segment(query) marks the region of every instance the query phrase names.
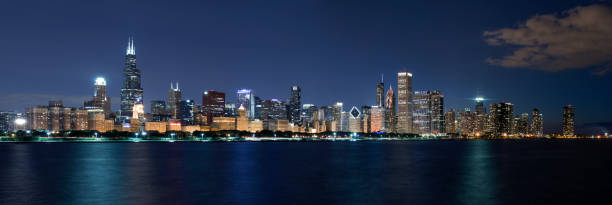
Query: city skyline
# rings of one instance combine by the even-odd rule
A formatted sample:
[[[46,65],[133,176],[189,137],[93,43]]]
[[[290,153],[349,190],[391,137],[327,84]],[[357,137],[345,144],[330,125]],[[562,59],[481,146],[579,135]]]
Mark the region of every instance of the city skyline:
[[[97,38],[101,42],[108,42],[101,46],[97,43],[78,45],[84,50],[94,50],[103,57],[95,60],[93,56],[82,58],[82,53],[70,53],[52,60],[46,59],[48,63],[67,61],[71,59],[80,59],[83,70],[55,69],[56,71],[75,73],[67,78],[58,78],[47,70],[32,70],[38,75],[32,76],[35,82],[30,85],[20,86],[20,90],[0,90],[6,100],[0,109],[21,111],[25,108],[43,104],[48,100],[64,100],[66,105],[78,107],[86,99],[91,99],[91,81],[97,77],[106,77],[113,111],[117,110],[119,102],[119,91],[122,86],[122,68],[121,52],[125,46],[125,37],[131,34],[136,37],[139,54],[138,67],[142,72],[145,106],[148,112],[151,100],[164,100],[168,82],[180,82],[184,92],[185,99],[201,99],[201,93],[207,90],[218,90],[226,93],[229,101],[235,103],[234,92],[240,88],[251,88],[255,95],[264,99],[279,98],[285,100],[289,98],[288,87],[295,85],[300,86],[302,93],[302,103],[309,103],[317,105],[332,105],[336,102],[343,102],[346,109],[354,106],[375,105],[375,84],[380,82],[378,77],[381,72],[390,76],[404,69],[414,75],[413,90],[440,90],[445,96],[445,110],[453,109],[474,108],[472,98],[480,96],[488,98],[487,105],[503,101],[515,104],[515,113],[529,112],[534,108],[538,108],[544,115],[544,128],[549,131],[561,131],[561,108],[569,103],[577,107],[576,126],[586,123],[606,122],[609,111],[603,113],[608,95],[596,96],[578,92],[583,89],[605,92],[605,85],[609,83],[610,75],[594,75],[579,69],[566,71],[550,72],[525,69],[504,68],[486,65],[472,76],[459,75],[456,79],[448,78],[455,74],[453,70],[443,69],[431,61],[394,60],[381,64],[354,66],[366,72],[348,70],[344,68],[339,72],[333,72],[328,75],[320,67],[344,67],[338,59],[324,62],[315,61],[320,66],[313,66],[313,75],[307,73],[309,68],[294,65],[290,68],[269,70],[260,67],[273,64],[262,61],[279,62],[269,57],[259,58],[254,65],[257,69],[244,69],[231,66],[227,69],[200,69],[200,67],[214,67],[199,59],[198,55],[188,55],[187,50],[198,53],[214,52],[219,49],[195,48],[186,44],[176,44],[173,50],[183,55],[180,59],[191,63],[184,69],[177,55],[167,54],[167,58],[155,59],[157,55],[167,52],[162,49],[154,49],[159,46],[170,48],[165,40],[176,43],[172,38],[182,36],[178,34],[163,38],[156,35],[129,29],[118,29],[108,38]],[[520,12],[521,15],[513,20],[522,22],[539,13],[556,13],[576,7],[576,3],[566,4],[553,11],[541,12]],[[478,45],[484,43],[481,32],[505,28],[514,28],[515,24],[502,22],[480,30]],[[23,105],[9,105],[17,98],[35,97],[45,95],[44,100]],[[505,86],[501,86],[488,79],[492,76],[504,79],[527,79]],[[6,71],[17,77],[6,80],[7,84],[25,80],[24,72]],[[59,82],[42,88],[39,83],[48,82],[39,78],[49,76],[55,77]],[[385,90],[390,85],[397,92],[397,83],[393,77],[388,77],[385,83]],[[55,49],[52,45],[44,44],[39,45],[23,44],[43,50]],[[485,53],[479,64],[489,57],[498,57],[504,54],[493,55],[499,51]],[[237,80],[219,82],[214,76],[227,76]],[[93,36],[79,35],[75,42],[89,41]],[[216,63],[238,61],[225,58],[225,60],[215,60]],[[261,84],[272,79],[278,80],[271,85]],[[280,50],[286,51],[298,47],[294,45]],[[272,67],[282,67],[288,64],[281,62]],[[571,88],[563,82],[576,82]],[[15,52],[6,56],[12,56],[20,53],[20,47]],[[470,78],[481,79],[483,82],[473,82]],[[33,66],[27,63],[16,68]],[[5,66],[15,66],[9,60]],[[356,62],[348,60],[348,67]],[[170,67],[167,63],[179,63]],[[579,82],[589,84],[581,87]],[[291,75],[294,71],[302,75]],[[196,39],[190,37],[191,43]],[[35,53],[42,52],[29,49]],[[456,63],[464,62],[457,59]],[[483,77],[484,72],[489,76]]]

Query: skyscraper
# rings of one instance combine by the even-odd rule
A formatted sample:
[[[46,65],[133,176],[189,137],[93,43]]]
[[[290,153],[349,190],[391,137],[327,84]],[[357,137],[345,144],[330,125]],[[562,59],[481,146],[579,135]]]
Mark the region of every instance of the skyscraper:
[[[361,113],[357,107],[353,106],[348,114],[347,127],[348,127],[347,131],[352,132],[360,132],[362,131],[361,120]]]
[[[382,107],[377,106],[373,106],[371,107],[370,122],[370,132],[375,132],[382,131],[384,126],[384,108]]]
[[[431,115],[431,133],[434,134],[445,133],[444,107],[444,97],[440,92],[440,91],[435,90],[433,91],[429,91],[429,96]]]
[[[107,96],[107,86],[106,81],[103,77],[99,77],[95,79],[94,88],[94,92],[93,99],[84,103],[84,107],[88,110],[95,109],[101,109],[107,117],[109,115],[111,111],[111,106],[110,108],[111,102],[111,98]]]
[[[563,107],[563,119],[562,123],[563,135],[566,136],[574,136],[574,125],[575,127],[574,118],[574,112],[575,108],[571,105],[566,105],[568,106]]]
[[[182,100],[180,103],[180,118],[183,125],[193,125],[194,123],[194,114],[195,102],[192,100]]]
[[[412,116],[412,74],[408,72],[398,72],[398,80],[397,109],[398,107],[397,114],[397,133],[413,133],[412,127],[413,123]]]
[[[166,102],[164,101],[157,100],[155,101],[151,101],[151,108],[152,120],[150,121],[156,122],[160,122],[167,121],[167,111]]]
[[[540,113],[538,109],[533,109],[532,112],[532,119],[530,127],[530,134],[534,135],[535,136],[542,136],[543,134],[543,117],[541,113]]]
[[[415,91],[413,97],[413,110],[412,114],[413,124],[413,129],[414,133],[419,134],[431,134],[431,115],[430,100],[429,95],[427,91]]]
[[[390,86],[389,90],[387,90],[385,102],[385,108],[384,127],[385,131],[390,133],[394,133],[397,131],[396,128],[397,119],[396,116],[395,99],[395,95],[391,86]]]
[[[176,87],[171,83],[170,85],[170,89],[168,92],[168,107],[167,105],[168,110],[168,114],[171,119],[180,119],[181,115],[180,113],[181,113],[180,107],[182,98],[182,93],[177,82]]]
[[[219,117],[224,115],[225,111],[225,103],[226,105],[225,93],[212,90],[208,90],[210,91],[205,91],[202,96],[202,110],[207,119],[208,124],[212,123],[213,119],[213,117]]]
[[[143,99],[143,90],[141,87],[141,77],[140,70],[136,66],[136,56],[135,51],[134,42],[132,38],[130,38],[128,44],[126,52],[126,59],[124,73],[124,84],[121,90],[121,96],[120,115],[122,119],[128,119],[133,116],[132,112],[134,104],[142,103]]]
[[[482,97],[477,97],[474,99],[476,102],[475,108],[474,112],[475,111],[477,115],[481,114],[485,114],[487,113],[486,108],[484,105],[484,98]]]
[[[299,123],[300,121],[301,101],[301,88],[298,86],[292,86],[291,89],[291,95],[287,106],[287,110],[288,114],[287,115],[290,122],[295,123]]]
[[[456,132],[456,119],[455,121],[456,114],[454,109],[450,109],[447,113],[446,111],[444,118],[445,122],[445,132],[451,134],[457,133]]]
[[[254,98],[252,90],[248,89],[242,89],[237,91],[238,103],[236,106],[238,106],[242,105],[245,109],[245,111],[249,120],[253,120],[255,116],[255,105]]]
[[[489,118],[490,124],[490,129],[489,131],[492,136],[497,137],[501,136],[510,135],[513,121],[514,117],[514,105],[510,103],[501,102],[499,103],[490,105],[490,114]]]
[[[384,83],[381,78],[381,82],[376,85],[376,106],[380,107],[380,108],[384,107],[384,101],[385,96],[384,89]]]
[[[343,123],[346,123],[343,119],[342,113],[344,112],[343,109],[343,104],[342,102],[338,102],[333,106],[331,115],[332,117],[332,121],[335,121],[336,123],[336,130],[338,131],[342,131],[343,125]]]

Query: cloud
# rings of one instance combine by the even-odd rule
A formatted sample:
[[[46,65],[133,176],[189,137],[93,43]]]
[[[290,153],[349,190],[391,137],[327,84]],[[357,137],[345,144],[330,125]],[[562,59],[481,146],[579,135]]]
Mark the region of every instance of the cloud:
[[[599,71],[593,73],[601,75],[612,71],[612,8],[604,5],[591,5],[589,6],[581,6],[565,11],[561,15],[553,14],[537,15],[530,18],[525,22],[520,24],[515,28],[506,28],[483,32],[485,42],[493,46],[509,45],[519,47],[512,54],[501,58],[489,58],[485,60],[490,64],[505,67],[523,67],[549,71],[559,71],[573,69],[600,67]]]

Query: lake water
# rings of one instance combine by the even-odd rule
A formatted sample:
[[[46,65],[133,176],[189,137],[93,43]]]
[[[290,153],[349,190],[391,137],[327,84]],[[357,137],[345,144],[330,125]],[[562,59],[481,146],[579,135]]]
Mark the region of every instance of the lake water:
[[[612,200],[612,140],[444,140],[440,141],[369,141],[347,142],[264,142],[121,143],[0,143],[0,204],[267,204],[581,204],[597,202],[608,205]]]

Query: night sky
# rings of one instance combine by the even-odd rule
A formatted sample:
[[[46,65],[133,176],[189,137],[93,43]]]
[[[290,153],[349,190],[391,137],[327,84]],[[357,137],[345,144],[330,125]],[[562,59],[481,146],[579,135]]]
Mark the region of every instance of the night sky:
[[[344,102],[346,111],[352,106],[371,105],[375,103],[375,84],[379,82],[383,72],[386,89],[391,84],[396,91],[397,72],[404,69],[413,73],[413,90],[440,90],[445,96],[446,109],[474,108],[472,98],[480,95],[489,99],[488,103],[504,101],[515,104],[515,114],[538,108],[544,114],[545,132],[559,132],[562,106],[569,104],[576,105],[576,124],[611,121],[612,55],[612,11],[609,1],[514,0],[502,1],[443,2],[407,1],[216,1],[39,1],[22,0],[0,2],[0,69],[2,73],[0,109],[22,111],[26,106],[44,105],[50,99],[61,99],[69,106],[79,106],[93,94],[93,80],[99,76],[107,78],[114,111],[118,108],[125,51],[129,35],[135,39],[138,68],[142,71],[145,105],[151,100],[166,99],[170,82],[179,82],[184,97],[200,103],[203,90],[219,90],[227,93],[229,101],[234,101],[237,88],[251,88],[259,97],[288,99],[291,84],[302,86],[303,102],[329,106],[338,101]]]

